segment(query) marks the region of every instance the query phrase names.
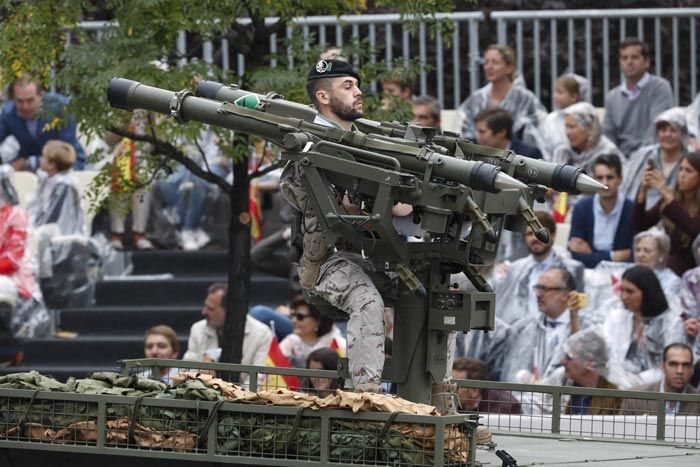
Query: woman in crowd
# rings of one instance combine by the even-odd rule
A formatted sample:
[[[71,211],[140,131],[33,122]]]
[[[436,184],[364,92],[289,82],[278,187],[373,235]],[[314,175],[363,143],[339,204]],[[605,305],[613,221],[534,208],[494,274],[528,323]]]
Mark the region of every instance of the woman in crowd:
[[[657,143],[643,147],[628,156],[628,163],[624,173],[625,175],[621,192],[626,198],[635,199],[645,178],[648,168],[653,166],[661,175],[666,187],[672,187],[676,182],[682,157],[686,154],[686,148],[688,136],[687,117],[685,108],[675,107],[662,112],[655,120]],[[646,209],[651,209],[661,197],[658,187],[652,186],[646,190]]]
[[[696,266],[691,247],[692,242],[700,233],[700,152],[695,152],[682,157],[679,167],[674,189],[670,190],[667,186],[665,177],[660,171],[648,164],[644,174],[644,178],[638,193],[632,219],[633,225],[639,229],[646,229],[662,221],[664,227],[671,240],[670,251],[668,262],[670,268],[680,276],[688,270]],[[650,188],[656,189],[660,194],[660,198],[651,209],[647,209],[647,198]]]
[[[667,234],[660,229],[654,228],[639,233],[634,237],[633,242],[634,261],[636,265],[647,267],[655,273],[665,293],[671,309],[677,312],[681,308],[678,299],[681,287],[681,280],[667,265],[671,243]],[[586,271],[585,280],[585,288],[589,303],[588,307],[584,310],[584,314],[588,316],[589,322],[602,323],[608,310],[620,305],[619,286],[624,271],[629,268],[629,263],[602,261],[596,268]]]
[[[588,89],[589,83],[587,79],[579,75],[571,73],[560,76],[555,83],[554,97],[556,110],[550,112],[540,124],[539,131],[542,141],[540,148],[546,160],[550,160],[556,148],[561,145],[569,143],[568,142],[565,130],[564,109],[584,99]]]
[[[319,348],[311,352],[308,357],[306,367],[315,370],[328,370],[337,371],[338,365],[338,353],[333,349],[325,347]],[[301,385],[309,388],[312,392],[316,392],[321,397],[325,397],[341,387],[340,382],[343,382],[338,378],[332,378],[310,377],[308,385]]]
[[[474,118],[477,113],[489,107],[501,107],[512,113],[514,121],[513,130],[513,139],[522,141],[533,146],[539,146],[538,121],[538,114],[544,115],[545,109],[538,99],[533,93],[522,86],[514,84],[516,65],[515,53],[512,48],[506,45],[494,45],[487,46],[484,56],[483,68],[485,76],[489,83],[476,91],[462,103],[459,109],[462,120],[462,136],[476,141],[476,134]]]
[[[610,364],[619,372],[620,380],[613,382],[624,388],[655,381],[661,379],[660,364],[664,347],[669,344],[684,341],[684,331],[679,317],[668,312],[668,302],[657,277],[652,270],[644,266],[633,266],[623,273],[621,285],[621,294],[622,306],[612,310],[606,317],[603,326],[604,334],[610,350]]]
[[[280,344],[281,351],[290,361],[293,366],[302,368],[306,366],[307,358],[312,351],[321,348],[338,348],[345,352],[345,340],[335,328],[331,319],[321,314],[315,306],[304,302],[303,297],[294,299],[291,304],[292,311],[291,315],[293,328],[293,333],[286,336]]]
[[[566,107],[563,111],[566,137],[567,141],[555,149],[552,158],[553,162],[575,165],[592,175],[592,169],[595,159],[602,154],[617,154],[623,162],[623,174],[625,159],[613,142],[603,135],[600,122],[596,113],[596,109],[590,104],[586,102],[579,102]]]

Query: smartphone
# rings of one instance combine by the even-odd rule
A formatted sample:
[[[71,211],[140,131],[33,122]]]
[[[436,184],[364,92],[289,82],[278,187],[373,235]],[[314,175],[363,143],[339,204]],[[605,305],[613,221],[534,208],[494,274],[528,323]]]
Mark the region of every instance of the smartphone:
[[[655,162],[653,160],[649,159],[648,161],[647,159],[647,164],[649,168],[654,169],[656,168]]]
[[[680,314],[680,318],[684,321],[688,320],[690,317],[690,316],[687,312],[683,312]]]

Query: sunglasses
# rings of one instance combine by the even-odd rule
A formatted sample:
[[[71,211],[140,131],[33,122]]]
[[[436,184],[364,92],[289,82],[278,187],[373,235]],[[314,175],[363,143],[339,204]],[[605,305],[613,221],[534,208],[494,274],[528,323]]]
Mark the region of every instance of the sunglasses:
[[[306,318],[312,316],[308,314],[296,313],[292,313],[290,316],[300,321],[302,321]]]

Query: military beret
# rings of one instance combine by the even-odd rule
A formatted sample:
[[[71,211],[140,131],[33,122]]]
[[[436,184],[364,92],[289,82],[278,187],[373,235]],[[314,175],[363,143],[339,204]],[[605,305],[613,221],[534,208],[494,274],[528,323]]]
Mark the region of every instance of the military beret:
[[[357,79],[359,84],[360,80],[360,76],[347,61],[335,59],[330,59],[328,60],[319,60],[311,69],[308,76],[308,81],[316,79],[338,77],[347,76],[351,76]]]

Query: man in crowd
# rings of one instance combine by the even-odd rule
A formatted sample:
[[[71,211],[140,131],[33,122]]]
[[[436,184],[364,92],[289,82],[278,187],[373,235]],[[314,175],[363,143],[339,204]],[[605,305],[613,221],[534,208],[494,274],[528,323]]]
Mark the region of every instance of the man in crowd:
[[[434,97],[425,95],[415,98],[412,102],[412,107],[413,119],[410,123],[420,126],[434,128],[440,128],[441,123],[440,106],[438,101]]]
[[[536,211],[537,218],[548,231],[551,240],[547,245],[539,241],[535,236],[533,231],[528,227],[525,234],[525,243],[530,255],[510,263],[506,262],[501,267],[506,270],[504,278],[494,282],[494,289],[499,299],[496,304],[496,316],[505,322],[510,324],[525,316],[538,314],[537,294],[534,287],[543,271],[553,267],[566,268],[573,276],[577,291],[583,291],[583,281],[584,265],[578,261],[564,257],[553,248],[556,231],[556,224],[551,214],[543,211]]]
[[[480,145],[492,147],[505,150],[511,150],[520,155],[537,159],[542,159],[542,156],[538,148],[531,146],[520,141],[513,140],[513,119],[512,115],[509,111],[502,108],[491,107],[483,110],[476,114],[474,118],[476,135],[477,140]]]
[[[619,56],[620,69],[624,77],[623,82],[608,93],[605,100],[605,113],[603,132],[620,150],[627,157],[641,147],[655,142],[654,120],[659,114],[673,105],[672,91],[669,82],[663,78],[649,74],[650,58],[648,46],[637,38],[629,38],[620,43]]]
[[[568,337],[564,343],[560,357],[560,366],[541,382],[545,385],[607,389],[617,389],[617,386],[609,381],[609,356],[605,340],[600,329],[596,327],[589,327]],[[570,394],[563,393],[561,402],[566,414],[581,415],[606,415],[615,414],[620,407],[623,399],[607,396],[594,396]],[[544,393],[534,393],[533,398],[532,414],[551,413],[552,409],[552,395]]]
[[[51,140],[60,140],[69,144],[75,149],[76,157],[75,169],[81,170],[85,164],[86,156],[84,151],[76,136],[76,127],[73,118],[65,114],[65,108],[68,101],[66,97],[55,93],[45,93],[39,82],[27,76],[23,75],[13,81],[10,87],[12,100],[4,105],[0,114],[0,142],[4,141],[8,136],[13,136],[19,144],[19,151],[13,159],[5,162],[11,163],[15,170],[23,170],[36,171],[39,167],[39,161],[44,145]]]
[[[484,389],[464,387],[459,387],[458,392],[461,410],[465,412],[499,413],[510,414],[521,414],[520,404],[508,391],[493,389]],[[470,380],[483,381],[487,380],[488,369],[483,361],[463,358],[456,358],[453,364],[453,379],[458,380]]]
[[[513,324],[509,330],[508,343],[504,359],[501,379],[505,381],[515,381],[528,383],[537,382],[550,375],[559,363],[558,358],[565,340],[579,329],[578,309],[570,310],[571,297],[575,289],[574,279],[571,273],[564,268],[552,267],[543,272],[538,278],[534,287],[539,314],[524,316]]]
[[[693,354],[690,347],[682,343],[675,343],[667,346],[663,352],[662,368],[664,376],[661,381],[651,383],[631,388],[630,390],[684,394],[695,394],[699,392],[689,384],[693,371]],[[657,406],[655,400],[633,399],[624,399],[621,410],[624,415],[633,415],[656,414]],[[700,403],[694,402],[665,401],[665,414],[670,415],[700,415]]]
[[[579,201],[575,206],[572,214],[570,238],[568,244],[568,248],[573,258],[580,261],[588,268],[592,268],[602,261],[630,261],[634,230],[631,225],[632,213],[634,209],[634,201],[625,198],[619,191],[622,181],[622,167],[620,158],[614,154],[603,154],[594,161],[593,172],[594,178],[609,188]]]
[[[202,311],[203,319],[193,324],[190,331],[187,350],[182,360],[201,361],[217,361],[220,355],[221,339],[226,317],[226,304],[228,289],[227,285],[223,283],[215,283],[209,287]],[[247,315],[244,336],[241,364],[265,366],[266,361],[272,338],[272,332],[267,326]]]

